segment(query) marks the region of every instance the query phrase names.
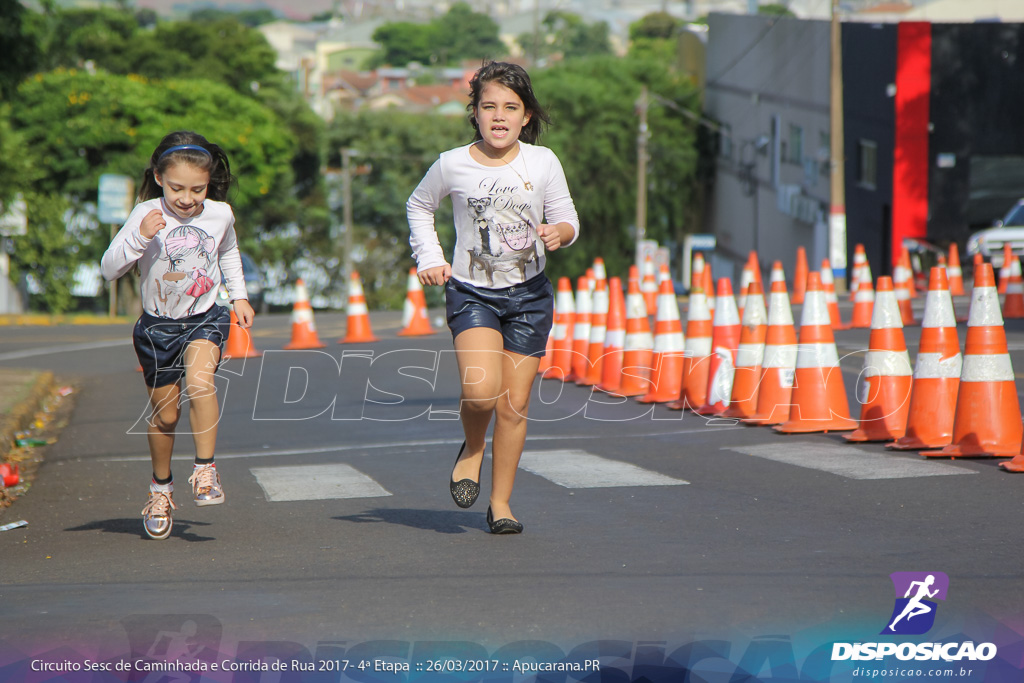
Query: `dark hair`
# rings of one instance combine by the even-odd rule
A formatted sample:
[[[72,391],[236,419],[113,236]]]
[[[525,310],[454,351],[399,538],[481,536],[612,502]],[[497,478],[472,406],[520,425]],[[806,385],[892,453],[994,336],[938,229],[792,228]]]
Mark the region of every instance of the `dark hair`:
[[[143,179],[138,195],[138,202],[163,197],[163,188],[156,183],[155,174],[163,175],[170,165],[180,163],[186,163],[195,168],[208,171],[210,175],[207,197],[217,201],[225,201],[231,184],[234,179],[230,172],[229,162],[226,154],[219,146],[209,142],[202,135],[189,131],[176,131],[165,136],[152,154],[149,165],[144,172]],[[171,148],[180,146],[200,147],[203,149],[175,149],[168,152]]]
[[[521,130],[519,140],[532,144],[537,142],[542,131],[542,126],[550,123],[550,118],[540,105],[533,91],[530,77],[524,68],[515,64],[503,62],[490,62],[481,67],[474,75],[470,82],[470,102],[467,107],[469,120],[476,132],[474,141],[482,139],[475,115],[476,108],[479,104],[484,86],[489,83],[495,82],[508,88],[519,96],[526,110],[531,116],[530,120]]]

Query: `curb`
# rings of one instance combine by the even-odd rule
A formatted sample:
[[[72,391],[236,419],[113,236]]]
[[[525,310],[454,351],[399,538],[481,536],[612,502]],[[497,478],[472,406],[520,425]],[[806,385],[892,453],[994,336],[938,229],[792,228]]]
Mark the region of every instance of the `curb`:
[[[26,429],[30,426],[33,418],[56,385],[55,378],[52,372],[39,373],[27,397],[13,408],[9,413],[0,417],[0,460],[15,448],[16,433]]]
[[[82,314],[53,315],[45,314],[5,314],[0,316],[0,326],[44,326],[67,325],[105,325],[125,323],[129,322],[129,318],[125,316],[105,316]]]

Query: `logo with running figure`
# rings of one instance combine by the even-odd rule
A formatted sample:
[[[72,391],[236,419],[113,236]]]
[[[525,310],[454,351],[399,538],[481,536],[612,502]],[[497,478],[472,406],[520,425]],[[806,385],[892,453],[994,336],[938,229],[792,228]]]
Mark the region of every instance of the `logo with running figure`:
[[[895,605],[887,626],[881,633],[886,634],[917,635],[924,634],[932,628],[936,616],[937,604],[934,600],[945,600],[949,582],[948,576],[941,572],[896,572],[890,575],[895,591]]]

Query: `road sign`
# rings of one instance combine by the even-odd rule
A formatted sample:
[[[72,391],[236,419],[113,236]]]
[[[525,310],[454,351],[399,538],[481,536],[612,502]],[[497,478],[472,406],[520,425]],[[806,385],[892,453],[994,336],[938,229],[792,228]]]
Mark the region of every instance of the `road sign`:
[[[126,221],[132,209],[134,197],[134,183],[130,177],[116,174],[102,174],[99,179],[98,200],[98,218],[101,223],[119,224]]]
[[[0,236],[22,236],[27,234],[27,206],[21,193],[18,193],[13,201],[6,203],[0,204]]]

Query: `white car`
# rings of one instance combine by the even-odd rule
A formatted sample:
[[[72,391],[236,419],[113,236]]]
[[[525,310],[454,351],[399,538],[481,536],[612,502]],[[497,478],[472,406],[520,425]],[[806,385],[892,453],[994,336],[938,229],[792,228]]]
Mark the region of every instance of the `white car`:
[[[1010,243],[1013,251],[1019,255],[1024,255],[1024,199],[1020,199],[1003,218],[995,223],[994,227],[974,233],[967,242],[966,253],[969,258],[973,258],[974,254],[979,253],[997,269],[1003,265],[1003,251],[1005,243]]]

